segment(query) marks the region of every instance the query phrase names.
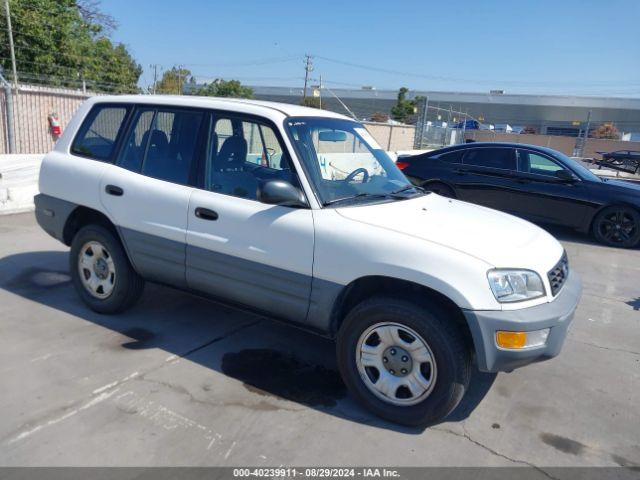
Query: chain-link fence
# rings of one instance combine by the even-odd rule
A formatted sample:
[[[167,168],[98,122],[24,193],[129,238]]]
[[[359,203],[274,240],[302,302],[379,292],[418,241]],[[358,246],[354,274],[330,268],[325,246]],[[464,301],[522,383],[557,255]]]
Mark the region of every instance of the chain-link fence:
[[[429,99],[425,97],[420,99],[418,103],[417,122],[415,131],[414,148],[419,150],[424,149],[438,148],[449,145],[464,143],[466,130],[468,127],[477,128],[480,124],[480,122],[465,112],[456,111],[451,108],[447,109],[429,104]]]
[[[40,153],[46,153],[52,149],[58,137],[51,125],[57,122],[62,128],[66,126],[79,106],[88,98],[97,94],[70,89],[39,86],[24,84],[18,84],[17,88],[6,82],[4,88],[0,88],[0,154],[13,153],[29,154]]]

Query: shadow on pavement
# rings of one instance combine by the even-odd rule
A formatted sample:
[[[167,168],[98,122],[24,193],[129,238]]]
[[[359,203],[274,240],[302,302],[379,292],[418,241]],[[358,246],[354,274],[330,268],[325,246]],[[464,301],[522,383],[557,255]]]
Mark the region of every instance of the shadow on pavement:
[[[624,251],[625,249],[605,245],[598,242],[590,235],[582,233],[568,227],[564,227],[556,225],[536,224],[545,230],[556,238],[561,241],[568,241],[579,244],[592,246],[607,249],[618,249]],[[636,247],[629,250],[639,250],[640,247]]]
[[[350,421],[409,434],[421,434],[425,428],[407,428],[378,419],[356,404],[348,395],[335,364],[335,347],[332,341],[276,321],[228,307],[212,301],[170,288],[148,283],[141,301],[129,311],[113,316],[97,314],[83,304],[74,290],[68,274],[68,253],[60,251],[39,251],[16,254],[0,259],[0,288],[27,299],[117,332],[123,336],[105,348],[137,350],[157,348],[240,380],[249,391],[286,399]],[[485,374],[475,371],[467,396],[445,421],[460,421],[466,419],[483,399],[496,378],[496,374]]]

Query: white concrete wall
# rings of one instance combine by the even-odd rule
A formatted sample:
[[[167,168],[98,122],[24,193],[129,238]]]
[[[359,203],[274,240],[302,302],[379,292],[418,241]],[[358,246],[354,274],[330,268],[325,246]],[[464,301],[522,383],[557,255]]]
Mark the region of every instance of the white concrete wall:
[[[12,155],[6,154],[0,156],[0,214],[16,213],[33,210],[33,198],[38,192],[38,178],[41,164],[44,154],[32,154],[24,155],[20,154]]]

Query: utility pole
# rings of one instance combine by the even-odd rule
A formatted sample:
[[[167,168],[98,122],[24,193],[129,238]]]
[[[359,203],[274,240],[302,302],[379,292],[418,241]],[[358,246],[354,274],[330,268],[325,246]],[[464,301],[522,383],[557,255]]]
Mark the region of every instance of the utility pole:
[[[5,91],[5,104],[7,123],[7,136],[9,153],[13,154],[17,153],[15,142],[15,122],[13,98],[13,91],[11,84],[4,78],[3,74],[4,74],[2,66],[0,66],[0,81]]]
[[[183,65],[178,65],[178,95],[182,95],[182,89],[183,91],[182,84],[182,79]]]
[[[9,4],[9,0],[5,0],[5,9],[7,21],[7,28],[9,40],[10,52],[12,64],[13,78],[14,87],[17,94],[18,82],[14,45],[12,29],[10,9]]]
[[[305,54],[305,77],[304,84],[303,97],[303,101],[306,99],[307,95],[307,88],[309,77],[310,72],[313,71],[312,58],[312,56],[308,54]]]
[[[319,109],[322,109],[322,75],[320,75],[319,78],[319,87],[318,91],[319,95]]]
[[[156,95],[157,79],[157,70],[159,66],[158,64],[152,64],[151,63],[150,68],[153,68],[154,73],[153,77],[153,81],[152,94]]]

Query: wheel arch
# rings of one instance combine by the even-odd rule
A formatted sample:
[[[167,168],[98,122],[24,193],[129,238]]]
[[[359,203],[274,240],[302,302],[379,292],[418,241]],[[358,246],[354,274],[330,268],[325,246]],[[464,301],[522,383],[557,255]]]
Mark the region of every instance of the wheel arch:
[[[625,207],[630,208],[636,211],[640,216],[640,206],[627,201],[621,200],[623,201],[616,201],[601,205],[598,209],[594,211],[590,219],[589,219],[587,232],[593,232],[594,223],[599,214],[603,211],[608,208],[615,207]]]
[[[385,295],[405,299],[424,306],[435,304],[442,308],[460,328],[469,347],[473,349],[473,342],[470,329],[462,310],[456,303],[447,296],[438,291],[418,283],[393,277],[381,276],[365,276],[355,280],[343,288],[337,297],[332,309],[330,328],[331,337],[335,337],[344,319],[351,309],[364,300],[377,295]]]
[[[430,185],[435,184],[441,184],[448,188],[452,191],[455,198],[459,197],[458,196],[457,191],[454,185],[450,182],[439,178],[434,178],[436,179],[429,179],[424,181],[421,185],[422,187],[426,188]]]
[[[63,228],[62,239],[65,245],[70,246],[75,236],[79,230],[85,226],[92,224],[100,225],[114,235],[115,238],[119,240],[132,267],[137,270],[122,236],[119,230],[113,222],[103,213],[90,207],[82,206],[77,206],[71,213],[67,219]]]

